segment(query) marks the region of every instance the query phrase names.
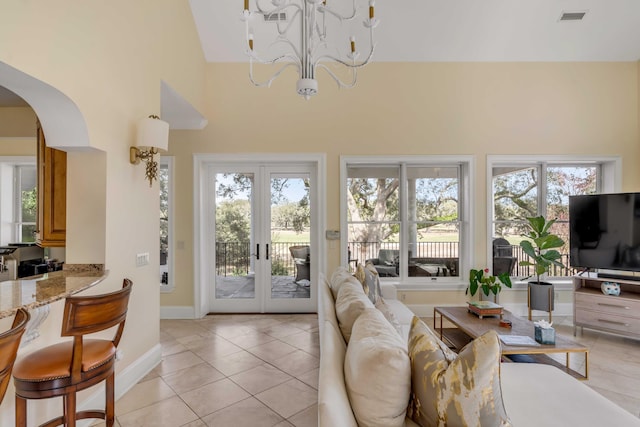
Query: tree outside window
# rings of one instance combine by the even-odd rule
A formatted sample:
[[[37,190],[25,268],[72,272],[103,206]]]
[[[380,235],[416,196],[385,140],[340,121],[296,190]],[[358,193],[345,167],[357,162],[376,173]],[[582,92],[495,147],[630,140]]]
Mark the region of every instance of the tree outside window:
[[[565,241],[565,246],[559,250],[563,255],[563,263],[568,266],[569,240],[569,196],[595,193],[599,191],[599,180],[602,168],[598,165],[558,164],[539,163],[527,165],[497,165],[492,168],[493,214],[493,238],[505,238],[511,246],[510,252],[520,260],[524,260],[527,256],[520,252],[519,244],[526,229],[524,218],[541,215],[549,219],[557,219],[552,231]],[[513,276],[527,276],[530,272],[517,264]],[[572,274],[568,269],[548,272],[553,276],[564,276]]]

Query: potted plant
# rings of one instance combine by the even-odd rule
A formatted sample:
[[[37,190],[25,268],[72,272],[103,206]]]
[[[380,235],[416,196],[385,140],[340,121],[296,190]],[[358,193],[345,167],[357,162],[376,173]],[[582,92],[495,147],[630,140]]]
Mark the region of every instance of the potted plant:
[[[549,312],[551,318],[551,312],[554,308],[554,291],[553,284],[541,281],[541,276],[547,273],[551,266],[565,268],[565,266],[561,261],[561,254],[557,249],[564,245],[564,240],[549,231],[551,227],[556,221],[555,219],[547,220],[542,216],[527,217],[528,233],[523,235],[526,239],[520,242],[520,246],[530,259],[518,262],[520,266],[529,266],[534,267],[534,273],[526,278],[536,276],[536,281],[530,281],[528,284],[529,300],[529,317],[531,320],[531,310],[540,310]]]
[[[473,269],[470,270],[469,279],[469,286],[467,287],[466,294],[470,293],[473,297],[480,288],[483,294],[488,297],[493,293],[494,302],[496,302],[497,297],[501,290],[503,285],[510,288],[512,287],[512,283],[509,274],[506,272],[500,274],[496,276],[489,274],[489,268],[479,270]]]

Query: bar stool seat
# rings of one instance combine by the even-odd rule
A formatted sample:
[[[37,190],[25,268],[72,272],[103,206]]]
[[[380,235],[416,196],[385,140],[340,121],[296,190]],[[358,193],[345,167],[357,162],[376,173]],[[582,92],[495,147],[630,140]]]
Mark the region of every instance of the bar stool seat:
[[[122,289],[108,294],[93,296],[75,296],[66,298],[61,336],[73,336],[73,340],[49,346],[29,354],[19,360],[14,367],[13,374],[16,393],[16,426],[27,427],[27,399],[40,399],[63,396],[63,415],[41,425],[51,427],[59,425],[73,427],[78,419],[95,418],[105,419],[107,427],[113,426],[115,418],[114,408],[115,372],[116,351],[123,331],[132,284],[129,279],[124,279]],[[104,410],[93,410],[76,412],[76,392],[86,389],[105,380],[106,401]],[[85,335],[105,330],[117,326],[114,338],[110,340],[102,339],[83,339]]]
[[[29,313],[24,309],[18,309],[13,321],[12,328],[0,335],[0,402],[2,402],[8,386],[12,371],[19,347],[22,335],[30,318]]]

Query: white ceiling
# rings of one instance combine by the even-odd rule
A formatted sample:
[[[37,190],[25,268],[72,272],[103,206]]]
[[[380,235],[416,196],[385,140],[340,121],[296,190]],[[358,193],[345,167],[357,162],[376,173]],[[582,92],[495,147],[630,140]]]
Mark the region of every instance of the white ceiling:
[[[376,15],[381,21],[376,31],[377,46],[374,61],[390,62],[527,61],[640,61],[640,0],[376,0]],[[189,0],[206,60],[210,62],[246,62],[244,24],[240,20],[242,5],[241,0]],[[559,17],[564,12],[587,11],[585,18],[579,22],[560,22]],[[328,0],[330,6],[336,2],[345,3],[349,0]],[[261,4],[266,7],[268,2],[261,0]],[[366,0],[357,0],[362,5]],[[259,35],[256,29],[256,42]]]

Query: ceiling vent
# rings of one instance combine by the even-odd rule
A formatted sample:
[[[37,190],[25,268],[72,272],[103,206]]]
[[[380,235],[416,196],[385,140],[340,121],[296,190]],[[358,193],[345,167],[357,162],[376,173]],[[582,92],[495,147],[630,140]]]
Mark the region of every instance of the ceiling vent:
[[[267,14],[263,15],[264,17],[265,22],[286,22],[287,20],[286,12],[278,12],[280,13]]]
[[[562,21],[579,21],[583,20],[587,12],[585,11],[575,11],[571,12],[563,11],[559,20]]]

